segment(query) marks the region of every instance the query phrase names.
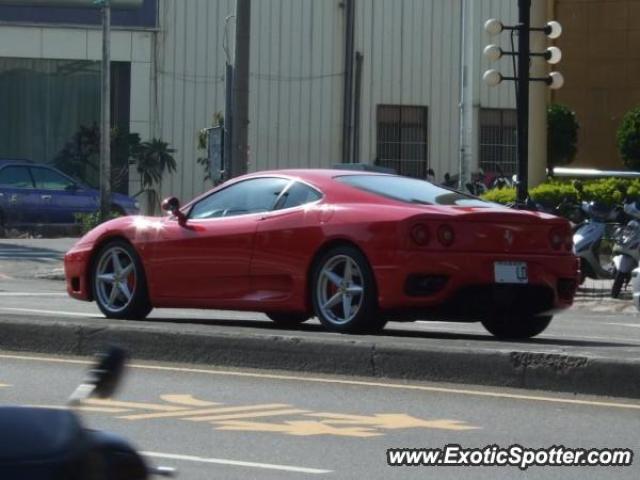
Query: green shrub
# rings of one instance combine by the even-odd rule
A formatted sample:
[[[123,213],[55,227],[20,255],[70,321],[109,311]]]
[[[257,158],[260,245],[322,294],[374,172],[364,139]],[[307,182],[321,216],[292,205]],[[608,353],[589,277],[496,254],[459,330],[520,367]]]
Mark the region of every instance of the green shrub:
[[[97,211],[92,213],[78,213],[74,214],[75,220],[80,226],[82,236],[102,223],[100,219],[100,213],[101,212]],[[114,219],[121,215],[111,212],[106,221]]]
[[[576,119],[575,113],[565,106],[557,104],[553,104],[548,107],[547,113],[548,117],[547,123],[548,133],[547,151],[548,165],[550,169],[556,166],[567,165],[574,159],[577,151],[577,144],[579,125]]]
[[[581,196],[581,200],[593,201],[598,201],[611,206],[621,204],[625,198],[630,181],[625,179],[612,178],[588,181],[583,183],[583,192]]]
[[[622,122],[617,132],[617,143],[619,151],[625,164],[629,169],[636,170],[640,170],[640,107],[628,111],[623,118]]]
[[[578,193],[572,184],[567,182],[561,182],[553,181],[551,182],[541,184],[530,190],[530,195],[533,200],[548,208],[552,208],[558,205],[565,199],[574,202],[578,201]]]
[[[577,182],[566,180],[552,180],[541,184],[530,190],[530,195],[533,200],[547,208],[552,209],[559,205],[565,199],[573,203],[584,200],[589,201],[598,201],[612,206],[622,204],[625,199],[640,199],[640,179],[607,178],[603,179],[580,181],[582,187],[580,192],[575,186]],[[491,190],[481,196],[484,200],[504,204],[514,202],[516,198],[516,188]]]
[[[515,202],[516,198],[516,188],[503,188],[501,189],[493,189],[488,191],[481,196],[481,198],[487,201],[504,204]]]

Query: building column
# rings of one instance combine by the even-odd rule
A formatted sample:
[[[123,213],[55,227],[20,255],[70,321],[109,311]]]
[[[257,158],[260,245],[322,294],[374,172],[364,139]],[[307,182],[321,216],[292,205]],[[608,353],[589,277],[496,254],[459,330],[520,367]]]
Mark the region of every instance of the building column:
[[[529,139],[528,152],[529,158],[528,171],[529,189],[534,187],[546,180],[547,155],[547,124],[548,86],[542,82],[531,82],[530,86]],[[548,2],[540,0],[533,0],[531,10],[531,25],[535,27],[543,26],[549,21],[548,14]],[[543,57],[532,57],[531,66],[531,77],[544,77],[548,75],[548,66]],[[547,47],[548,39],[542,32],[532,32],[531,37],[531,52],[543,52]]]

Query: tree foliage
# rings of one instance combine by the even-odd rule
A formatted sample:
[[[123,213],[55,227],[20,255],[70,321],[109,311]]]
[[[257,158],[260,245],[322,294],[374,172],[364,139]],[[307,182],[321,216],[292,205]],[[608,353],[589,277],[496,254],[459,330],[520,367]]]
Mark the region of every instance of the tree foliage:
[[[624,117],[617,133],[617,142],[619,151],[626,166],[632,170],[640,170],[640,106],[629,111]]]
[[[550,170],[556,166],[566,165],[572,162],[577,152],[577,145],[579,125],[574,112],[564,105],[557,104],[553,104],[548,107],[548,132],[547,151],[548,165]]]

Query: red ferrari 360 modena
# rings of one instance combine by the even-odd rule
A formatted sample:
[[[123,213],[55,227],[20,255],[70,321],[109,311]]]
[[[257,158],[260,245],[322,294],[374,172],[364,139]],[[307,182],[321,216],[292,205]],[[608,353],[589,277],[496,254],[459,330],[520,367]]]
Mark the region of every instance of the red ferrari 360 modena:
[[[162,207],[170,213],[163,218],[125,216],[102,224],[83,237],[64,257],[68,293],[79,300],[94,301],[108,318],[143,319],[156,307],[242,310],[263,312],[277,324],[291,326],[316,316],[328,330],[343,332],[379,331],[390,320],[438,319],[481,322],[490,333],[502,338],[530,338],[542,332],[550,323],[554,312],[571,306],[577,285],[579,264],[572,252],[572,237],[569,222],[551,215],[510,209],[420,180],[393,175],[339,170],[283,170],[251,174],[228,181],[181,207],[175,198],[166,199]]]

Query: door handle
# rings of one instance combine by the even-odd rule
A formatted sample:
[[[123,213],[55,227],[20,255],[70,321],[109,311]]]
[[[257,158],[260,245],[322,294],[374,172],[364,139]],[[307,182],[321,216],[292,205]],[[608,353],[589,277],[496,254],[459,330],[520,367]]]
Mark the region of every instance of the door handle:
[[[16,194],[12,194],[9,199],[9,202],[13,204],[17,203],[18,199],[18,195]]]
[[[50,201],[52,198],[52,196],[50,195],[41,195],[41,199],[43,200]]]

